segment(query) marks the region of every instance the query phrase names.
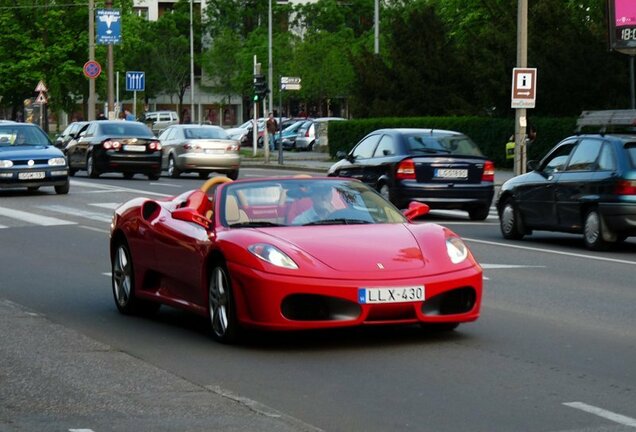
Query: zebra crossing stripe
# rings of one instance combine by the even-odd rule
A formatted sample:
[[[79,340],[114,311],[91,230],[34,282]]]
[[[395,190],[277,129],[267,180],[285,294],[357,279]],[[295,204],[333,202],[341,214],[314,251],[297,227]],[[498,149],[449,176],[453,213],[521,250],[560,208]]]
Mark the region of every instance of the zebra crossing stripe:
[[[16,219],[21,221],[43,226],[70,225],[75,225],[78,223],[75,222],[59,219],[52,217],[37,215],[32,213],[6,208],[0,207],[0,216]]]

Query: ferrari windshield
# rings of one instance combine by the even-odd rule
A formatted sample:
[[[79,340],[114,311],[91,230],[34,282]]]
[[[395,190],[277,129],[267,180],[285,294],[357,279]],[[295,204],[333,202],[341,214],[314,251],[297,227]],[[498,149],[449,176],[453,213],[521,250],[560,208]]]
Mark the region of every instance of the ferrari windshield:
[[[224,225],[232,227],[301,226],[318,225],[396,223],[403,223],[407,220],[395,207],[376,192],[361,182],[348,180],[300,178],[234,183],[226,186],[223,193],[224,205],[221,209]]]

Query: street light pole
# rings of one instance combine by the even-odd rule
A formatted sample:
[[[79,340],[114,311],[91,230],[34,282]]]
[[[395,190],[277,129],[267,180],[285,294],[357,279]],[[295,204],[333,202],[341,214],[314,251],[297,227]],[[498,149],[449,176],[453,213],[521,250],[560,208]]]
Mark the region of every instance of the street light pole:
[[[374,52],[375,54],[379,54],[379,4],[380,0],[375,0],[374,15]]]
[[[107,73],[108,79],[108,90],[107,94],[108,112],[108,118],[114,117],[114,61],[113,44],[109,43],[107,48],[108,64],[108,69]],[[106,0],[105,7],[106,5],[106,9],[112,9],[112,0]]]
[[[193,0],[190,0],[190,93],[191,103],[190,116],[191,122],[194,118],[194,48],[193,25]]]
[[[515,149],[514,170],[516,176],[526,172],[526,129],[527,125],[526,112],[526,108],[517,108],[515,115]],[[527,27],[528,9],[528,0],[518,0],[517,40],[517,68],[527,68],[527,45],[528,31]]]
[[[273,112],[273,71],[272,48],[272,0],[269,0],[268,17],[268,82],[269,96],[268,100],[269,104],[269,112]]]
[[[94,61],[95,57],[95,19],[94,0],[89,0],[88,4],[89,14],[89,24],[88,22],[89,29],[88,34],[89,32],[89,61]],[[89,77],[89,86],[87,120],[95,120],[95,115],[96,94],[95,89],[95,79]]]

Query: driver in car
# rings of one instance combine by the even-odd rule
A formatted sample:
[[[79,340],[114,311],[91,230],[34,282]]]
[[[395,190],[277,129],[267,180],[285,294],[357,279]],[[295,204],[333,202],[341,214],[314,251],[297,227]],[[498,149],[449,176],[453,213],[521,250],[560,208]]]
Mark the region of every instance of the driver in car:
[[[313,200],[312,206],[294,218],[292,222],[293,225],[301,225],[322,220],[326,218],[331,213],[336,209],[333,204],[333,197],[332,190],[329,186],[316,187],[311,196],[312,202]]]

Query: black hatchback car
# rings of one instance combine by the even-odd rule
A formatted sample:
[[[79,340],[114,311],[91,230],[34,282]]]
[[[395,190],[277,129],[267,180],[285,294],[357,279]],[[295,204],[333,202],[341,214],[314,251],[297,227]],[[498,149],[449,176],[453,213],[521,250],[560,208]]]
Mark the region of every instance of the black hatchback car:
[[[528,161],[529,172],[511,179],[502,185],[497,201],[501,232],[505,239],[519,239],[535,230],[544,230],[574,233],[582,233],[586,248],[593,250],[604,250],[636,233],[636,133],[616,132],[618,133],[590,133],[571,136],[558,143],[541,161]],[[598,126],[614,128],[619,122],[615,116],[618,111],[606,112],[606,117],[595,117],[600,123],[605,118],[606,125],[598,124]],[[579,122],[579,126],[593,125],[595,118],[590,119],[590,113],[584,113]],[[630,129],[636,119],[636,110],[627,115]]]
[[[494,193],[494,163],[486,158],[475,143],[467,136],[457,132],[435,129],[405,129],[378,129],[365,137],[347,154],[339,154],[345,158],[332,166],[327,173],[331,176],[353,177],[363,181],[373,187],[399,208],[405,208],[411,200],[427,204],[432,209],[456,209],[468,211],[471,220],[483,220],[487,218]]]
[[[132,178],[136,173],[145,174],[152,180],[159,179],[161,172],[161,162],[162,154],[160,141],[156,138],[148,126],[140,122],[119,120],[109,121],[91,121],[81,128],[77,135],[75,140],[70,141],[64,150],[68,160],[71,176],[79,170],[86,170],[89,177],[95,178],[105,172],[122,172],[125,178]]]

